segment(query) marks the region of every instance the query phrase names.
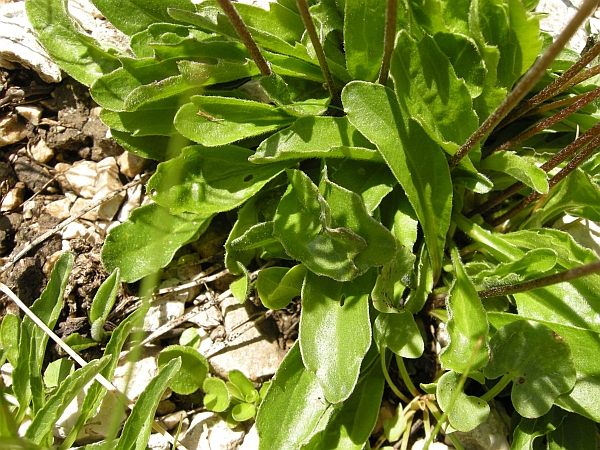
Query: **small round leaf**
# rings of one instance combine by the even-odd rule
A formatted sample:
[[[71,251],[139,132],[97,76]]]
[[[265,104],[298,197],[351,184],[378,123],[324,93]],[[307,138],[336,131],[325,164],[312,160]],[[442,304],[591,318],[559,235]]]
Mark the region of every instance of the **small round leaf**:
[[[229,392],[224,381],[217,378],[208,378],[204,381],[202,389],[205,393],[204,400],[204,404],[208,410],[216,412],[223,412],[229,405]]]
[[[181,356],[182,363],[181,368],[175,375],[170,382],[170,386],[174,392],[184,395],[191,394],[201,387],[208,373],[208,362],[198,351],[192,348],[178,345],[172,345],[162,350],[157,361],[160,369],[171,360]]]
[[[253,418],[256,412],[256,408],[255,405],[247,403],[242,403],[235,406],[232,411],[232,416],[236,421],[240,422]]]
[[[441,376],[437,384],[436,397],[440,406],[443,411],[448,411],[448,418],[452,427],[460,431],[466,432],[472,430],[484,421],[489,416],[490,408],[487,402],[477,397],[467,395],[461,391],[457,396],[455,402],[451,404],[452,398],[462,375],[454,371],[450,371]]]

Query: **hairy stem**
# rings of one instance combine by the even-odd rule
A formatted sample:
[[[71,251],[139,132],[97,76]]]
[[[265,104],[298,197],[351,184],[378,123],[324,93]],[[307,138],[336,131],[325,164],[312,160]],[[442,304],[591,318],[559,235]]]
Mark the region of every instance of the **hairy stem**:
[[[543,75],[560,52],[583,23],[588,16],[593,12],[597,5],[597,0],[585,0],[573,18],[549,48],[534,64],[521,79],[512,91],[496,109],[471,136],[452,158],[449,163],[451,168],[457,165],[463,157],[467,155],[480,141],[491,133],[491,132],[526,95]]]
[[[572,280],[596,273],[600,272],[600,260],[588,264],[547,276],[512,285],[500,286],[484,290],[478,292],[479,298],[486,298],[514,294],[548,286],[555,284]]]
[[[271,75],[272,71],[246,26],[243,20],[235,8],[230,0],[217,0],[219,5],[235,29],[260,71],[263,76],[267,76]]]
[[[325,54],[308,8],[306,0],[296,0],[297,5],[302,19],[317,56],[319,63],[331,97],[331,105],[338,107],[342,106],[340,95],[335,86],[335,84],[326,60]]]
[[[381,67],[378,79],[378,83],[384,86],[386,85],[389,73],[391,57],[394,46],[396,31],[397,8],[398,8],[397,0],[387,0],[384,37],[384,47]]]
[[[386,347],[383,346],[381,349],[380,356],[381,366],[384,377],[390,388],[399,399],[406,403],[410,403],[410,399],[401,392],[391,379],[388,370],[385,353],[386,353]]]

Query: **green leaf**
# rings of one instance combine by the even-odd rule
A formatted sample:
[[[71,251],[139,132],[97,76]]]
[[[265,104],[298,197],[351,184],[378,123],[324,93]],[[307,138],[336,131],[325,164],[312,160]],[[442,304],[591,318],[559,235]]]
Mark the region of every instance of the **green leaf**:
[[[208,410],[216,412],[224,412],[228,407],[230,402],[229,399],[229,392],[225,383],[223,380],[216,378],[206,378],[203,384],[202,389],[205,393],[203,401]]]
[[[209,369],[207,360],[195,349],[189,347],[177,345],[172,345],[163,349],[160,353],[158,359],[158,363],[159,369],[164,367],[173,360],[181,358],[181,367],[171,379],[169,385],[174,392],[183,395],[187,395],[191,394],[200,388],[206,378]]]
[[[275,310],[284,308],[296,297],[300,296],[306,272],[306,266],[299,264],[290,269],[282,267],[273,267],[267,268],[259,272],[256,283],[256,289],[263,305],[271,310]]]
[[[474,111],[470,94],[463,80],[458,78],[448,58],[439,48],[433,38],[426,35],[417,43],[406,31],[402,30],[398,35],[391,62],[390,73],[393,78],[399,105],[403,112],[418,122],[432,139],[440,145],[450,154],[454,154],[479,126],[479,120]]]
[[[245,403],[241,403],[234,406],[232,410],[232,416],[236,421],[241,422],[248,420],[254,417],[256,413],[256,406],[253,404]]]
[[[421,311],[425,304],[433,288],[433,280],[434,275],[430,257],[426,246],[422,244],[418,257],[416,266],[416,288],[412,290],[409,294],[405,304],[405,310],[415,314]]]
[[[235,369],[228,372],[228,377],[232,384],[236,386],[239,390],[243,398],[247,401],[249,397],[257,397],[258,394],[252,383],[241,371]]]
[[[440,148],[430,140],[419,124],[411,120],[404,121],[394,93],[389,89],[382,86],[361,82],[352,82],[346,86],[342,92],[342,99],[350,121],[363,134],[376,145],[396,178],[406,193],[423,229],[435,277],[440,273],[446,236],[450,221],[452,194],[451,180],[447,162]]]
[[[117,267],[112,273],[102,284],[94,297],[89,314],[89,319],[92,326],[92,338],[97,341],[101,341],[106,334],[104,331],[103,327],[110,312],[115,303],[116,295],[120,285],[120,272]]]
[[[54,395],[50,397],[44,407],[38,411],[25,434],[26,438],[37,444],[41,444],[46,436],[52,432],[52,428],[67,407],[71,402],[82,390],[87,383],[91,381],[110,360],[111,356],[106,356],[98,360],[95,360],[71,374],[63,382]]]
[[[7,313],[3,318],[0,327],[0,347],[6,351],[6,355],[8,360],[13,367],[16,367],[19,353],[19,345],[21,321],[15,314]]]
[[[61,358],[51,362],[46,369],[44,373],[44,383],[47,388],[58,387],[69,375],[73,371],[74,365],[73,361],[67,358]]]
[[[170,214],[168,210],[153,203],[136,209],[126,222],[110,230],[105,242],[101,255],[103,264],[107,271],[112,271],[119,266],[122,280],[126,282],[136,281],[143,277],[154,273],[169,263],[177,250],[185,244],[193,241],[206,230],[213,215],[199,215],[190,213]]]
[[[173,124],[174,117],[180,106],[181,98],[174,96],[169,98],[160,100],[146,104],[144,107],[132,112],[117,112],[106,109],[102,109],[100,116],[101,120],[109,127],[113,130],[130,133],[133,137],[150,136],[170,136],[178,134]]]
[[[181,368],[182,364],[181,360],[176,358],[170,361],[160,369],[158,375],[152,379],[135,404],[129,417],[125,423],[119,440],[115,450],[142,450],[146,448],[151,431],[155,413],[161,398],[171,380]]]
[[[321,442],[322,448],[361,450],[371,435],[377,419],[381,403],[385,381],[380,364],[371,364],[360,376],[358,383],[349,398],[343,402],[341,408],[335,411],[327,427],[322,434]]]
[[[383,53],[384,32],[386,3],[378,0],[346,0],[344,14],[344,47],[347,67],[353,79],[375,82],[379,74]]]
[[[568,414],[567,412],[557,407],[552,407],[549,412],[538,418],[531,419],[522,417],[519,423],[513,433],[513,442],[510,449],[519,450],[533,450],[534,440],[538,437],[543,436],[556,429],[563,421]]]
[[[433,37],[438,47],[448,58],[457,77],[463,80],[472,98],[479,96],[482,92],[486,74],[487,72],[484,61],[473,39],[462,34],[442,32],[438,32]],[[444,4],[449,5],[449,3]]]
[[[27,16],[38,37],[52,58],[61,68],[78,81],[88,86],[104,74],[111,72],[122,65],[113,53],[102,49],[94,39],[80,32],[80,28],[68,13],[67,0],[28,0],[25,5]]]
[[[136,155],[146,158],[161,161],[168,160],[178,156],[181,152],[182,148],[188,146],[191,142],[178,133],[172,136],[133,136],[132,134],[115,130],[111,130],[112,136],[118,144],[128,151]]]
[[[290,126],[272,135],[262,142],[254,154],[248,159],[252,162],[262,164],[273,161],[290,160],[294,161],[320,157],[335,158],[347,157],[354,159],[370,161],[381,161],[381,157],[370,142],[350,123],[346,117],[303,117],[298,119]]]
[[[262,135],[279,129],[294,122],[294,118],[278,108],[267,104],[234,98],[213,96],[191,96],[191,103],[182,106],[175,117],[175,126],[182,135],[194,141],[207,146],[218,146],[234,142],[254,136]]]
[[[572,413],[567,415],[561,425],[555,430],[550,432],[548,435],[549,450],[596,450],[598,443],[596,424],[591,420],[581,416]]]
[[[436,398],[443,412],[448,412],[448,419],[453,428],[465,432],[472,430],[486,420],[490,412],[490,408],[487,402],[477,397],[466,395],[462,390],[452,405],[451,403],[452,398],[458,386],[462,374],[452,371],[443,374],[437,382]]]
[[[303,172],[296,170],[288,170],[290,184],[278,207],[274,222],[273,234],[282,244],[288,254],[301,262],[311,271],[340,281],[349,280],[365,272],[371,267],[385,264],[395,255],[396,246],[394,238],[379,222],[369,216],[360,196],[336,185],[325,178],[321,186],[321,192]]]
[[[77,352],[96,346],[100,343],[93,339],[83,337],[78,333],[76,332],[69,335],[64,341],[67,345]],[[94,332],[97,333],[97,331]]]
[[[397,252],[395,259],[389,263],[385,264],[378,275],[376,283],[371,294],[374,307],[379,311],[383,313],[393,313],[401,310],[401,298],[406,287],[406,277],[412,273],[416,257],[405,247],[400,247]]]
[[[127,0],[119,3],[118,5],[109,0],[94,0],[94,4],[111,23],[118,29],[130,36],[138,32],[142,31],[155,22],[172,22],[171,18],[167,13],[167,9],[173,7],[191,11],[195,10],[193,3],[187,0],[163,0],[148,2],[141,0]]]
[[[473,284],[466,273],[459,256],[457,248],[452,247],[452,260],[456,279],[450,289],[448,303],[449,320],[447,326],[450,342],[440,355],[440,360],[445,368],[461,373],[466,371],[479,369],[487,363],[489,354],[487,346],[488,326],[487,316]],[[480,346],[477,351],[478,342]],[[473,360],[473,355],[477,352]]]
[[[185,148],[179,157],[160,164],[156,172],[149,181],[147,188],[155,201],[173,213],[191,212],[202,215],[209,215],[230,210],[242,204],[257,193],[269,181],[274,178],[292,163],[284,162],[258,166],[247,161],[253,151],[240,147],[229,145],[217,148],[207,148],[200,146],[192,146]]]
[[[352,392],[357,382],[362,361],[371,343],[371,333],[368,298],[374,282],[374,273],[370,272],[350,282],[341,283],[326,277],[321,277],[308,270],[302,291],[302,308],[300,321],[299,338],[303,361],[307,369],[314,373],[322,386],[327,400],[332,403],[338,403],[348,398]]]
[[[519,156],[515,152],[507,151],[500,151],[494,153],[488,157],[481,161],[481,169],[495,170],[506,173],[530,187],[538,192],[543,194],[547,193],[549,188],[546,173],[540,168],[533,163]]]
[[[373,326],[374,340],[377,344],[378,348],[388,348],[394,353],[405,358],[419,358],[422,354],[424,350],[424,342],[420,332],[411,313],[407,312],[401,312],[399,313],[382,313],[378,315]]]
[[[231,292],[236,299],[240,303],[244,303],[247,299],[251,292],[252,286],[249,272],[247,270],[243,265],[239,264],[242,271],[242,277],[234,281],[230,284],[230,288]]]
[[[491,358],[484,371],[487,378],[494,379],[500,376],[508,376],[513,382],[511,400],[517,412],[524,417],[533,418],[542,416],[549,411],[552,405],[560,395],[569,392],[575,384],[576,372],[569,344],[559,335],[546,326],[539,323],[519,320],[500,328],[490,339]]]
[[[256,420],[256,426],[259,437],[259,450],[285,449],[289,450],[300,449],[303,444],[307,444],[312,437],[326,426],[334,409],[325,399],[325,394],[315,374],[304,367],[298,341],[290,350],[282,362],[262,403],[259,408]]]

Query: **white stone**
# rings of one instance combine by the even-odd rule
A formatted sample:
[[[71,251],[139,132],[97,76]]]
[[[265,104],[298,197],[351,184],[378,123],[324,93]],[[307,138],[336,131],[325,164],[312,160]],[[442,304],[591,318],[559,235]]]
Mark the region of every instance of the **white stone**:
[[[37,72],[42,79],[49,83],[60,82],[62,78],[60,68],[50,57],[35,36],[30,23],[25,12],[25,2],[14,2],[0,6],[0,66],[10,69],[15,69],[14,62]]]
[[[5,117],[0,120],[0,147],[10,145],[20,141],[27,137],[27,129],[25,123],[19,121],[17,114],[10,113]]]
[[[12,373],[14,369],[12,365],[8,362],[5,362],[0,368],[0,377],[3,383],[4,383],[4,387],[8,387],[12,385]]]
[[[143,347],[142,352],[133,363],[127,361],[127,357],[123,357],[119,362],[114,374],[113,383],[121,392],[125,392],[131,400],[136,401],[140,395],[149,383],[158,373],[158,355],[162,347],[149,345]],[[130,381],[127,385],[128,378]]]
[[[117,220],[121,222],[125,222],[129,217],[132,211],[139,207],[141,203],[143,187],[139,184],[130,188],[126,192],[126,199],[124,203],[120,209],[117,216]]]
[[[541,0],[535,9],[536,12],[549,14],[540,20],[540,29],[549,33],[554,37],[558,36],[565,27],[577,12],[577,7],[581,4],[583,0],[562,1],[550,0]],[[581,27],[570,41],[569,46],[575,51],[580,52],[585,47],[588,35],[584,27]]]
[[[448,450],[451,448],[446,445],[446,444],[438,442],[434,442],[429,445],[429,450]],[[411,450],[423,450],[426,440],[424,439],[419,439],[412,445]]]
[[[214,450],[237,450],[244,438],[244,432],[239,426],[234,429],[230,429],[227,424],[218,414],[210,412],[202,412],[194,416],[194,417],[187,431],[180,441],[188,450],[203,450],[207,449]]]
[[[146,162],[146,159],[143,158],[127,151],[118,156],[117,161],[121,172],[129,178],[133,178],[141,173]]]
[[[64,254],[64,250],[60,250],[47,257],[42,268],[43,273],[49,276],[59,258]]]
[[[54,150],[47,146],[46,142],[44,140],[40,140],[38,143],[31,147],[30,151],[33,159],[41,163],[46,163],[51,160],[54,156]]]
[[[84,210],[88,210],[93,203],[93,200],[84,198],[77,198],[73,203],[70,210],[70,215],[75,215],[79,213]],[[87,220],[93,221],[97,220],[98,216],[97,212],[99,208],[95,208],[90,210],[84,214],[81,218]]]
[[[276,341],[271,342],[253,326],[233,340],[227,343],[227,346],[208,360],[216,373],[224,378],[230,370],[239,369],[251,380],[255,381],[274,375],[278,368],[286,352],[279,347]],[[239,332],[238,328],[249,321],[249,317],[245,307],[234,298],[230,297],[222,302],[221,309],[225,319],[226,336]]]
[[[76,162],[66,170],[63,173],[63,174],[75,193],[84,198],[92,199],[94,195],[97,171],[96,168],[98,164],[92,161],[82,160]],[[60,168],[64,167],[61,163]],[[58,163],[56,168],[58,171]]]
[[[24,200],[25,190],[25,184],[22,182],[16,182],[15,187],[9,190],[3,200],[0,206],[0,212],[5,212],[12,211],[18,208],[22,204]]]
[[[211,306],[209,309],[202,311],[187,321],[195,324],[202,328],[208,328],[208,329],[216,327],[221,324],[221,314],[219,310],[215,306]]]
[[[187,292],[166,294],[153,301],[144,319],[143,330],[152,332],[169,322],[182,316],[185,311],[185,302],[187,298]]]
[[[123,186],[119,178],[118,166],[114,157],[108,157],[97,163],[96,170],[97,175],[95,183],[95,193],[93,197],[93,201],[98,201],[119,189]],[[97,217],[106,220],[112,220],[120,207],[126,195],[124,191],[118,194],[110,200],[103,203],[97,208]]]
[[[510,433],[507,425],[502,419],[496,409],[492,408],[486,420],[474,429],[468,432],[460,432],[456,431],[454,434],[464,447],[473,450],[509,450],[510,446],[507,439]]]
[[[568,215],[566,215],[553,224],[553,228],[559,229],[571,235],[576,242],[582,246],[592,250],[600,257],[600,226],[596,223],[586,219],[582,219]]]
[[[87,227],[80,223],[76,222],[72,222],[63,229],[62,234],[62,238],[66,240],[85,237],[87,234]]]
[[[16,106],[15,108],[18,114],[32,124],[36,126],[39,124],[43,111],[43,107],[32,105],[25,105],[21,106]]]
[[[70,217],[70,211],[72,202],[66,197],[57,200],[50,203],[44,207],[44,211],[52,216],[62,220],[66,219]]]
[[[147,446],[150,450],[171,450],[172,446],[167,439],[158,433],[150,434],[150,437]]]
[[[239,450],[258,450],[259,446],[259,437],[255,425],[253,425],[249,431],[245,436],[242,444],[239,448]]]
[[[168,414],[160,418],[160,422],[165,429],[168,430],[178,427],[179,423],[183,421],[187,416],[186,411],[180,410],[175,412]]]

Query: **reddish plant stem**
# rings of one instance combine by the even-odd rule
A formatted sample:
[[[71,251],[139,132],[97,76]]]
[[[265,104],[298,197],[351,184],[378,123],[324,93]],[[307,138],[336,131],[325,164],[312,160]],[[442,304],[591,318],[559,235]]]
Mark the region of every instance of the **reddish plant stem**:
[[[397,11],[398,5],[397,0],[387,0],[384,37],[384,47],[381,67],[378,79],[378,83],[384,86],[386,85],[389,73],[391,57],[394,46],[395,37],[396,35],[396,27]]]
[[[317,56],[319,63],[331,97],[331,103],[333,106],[340,107],[342,106],[340,95],[335,86],[334,81],[328,66],[324,52],[306,2],[306,0],[296,0],[297,5],[302,19]]]
[[[528,281],[516,284],[496,287],[477,292],[480,298],[486,298],[498,296],[514,294],[544,287],[579,278],[596,273],[600,272],[600,261],[596,261],[591,263],[551,275]]]
[[[525,116],[529,116],[542,113],[548,111],[570,105],[574,103],[587,94],[579,94],[549,103],[543,105],[528,112],[523,115]]]
[[[595,137],[600,133],[600,121],[584,134],[560,151],[540,167],[543,171],[548,172],[553,169],[591,141]],[[476,214],[482,214],[497,205],[504,200],[524,188],[526,186],[521,182],[517,182],[491,198],[469,213],[466,217],[471,217]]]
[[[553,43],[547,50],[533,65],[521,79],[500,105],[496,109],[468,139],[452,158],[449,163],[450,168],[456,166],[464,156],[466,156],[482,139],[489,135],[492,131],[525,96],[529,92],[550,66],[553,61],[558,55],[588,16],[592,13],[597,5],[597,0],[585,0],[573,18]]]
[[[532,109],[537,105],[548,99],[553,97],[574,84],[568,83],[577,74],[600,53],[600,40],[564,73],[550,84],[533,97],[521,105],[517,106],[501,124],[503,126],[517,119]]]
[[[482,157],[483,160],[495,152],[509,149],[531,137],[541,131],[550,127],[559,122],[588,104],[600,96],[600,88],[596,88],[595,90],[585,94],[574,103],[556,114],[537,124],[489,152]]]
[[[588,145],[587,147],[578,154],[562,169],[553,177],[549,181],[549,189],[551,190],[557,183],[563,179],[574,170],[590,156],[600,145],[600,136],[597,135]],[[542,197],[542,193],[534,192],[526,198],[518,205],[503,215],[499,217],[492,222],[492,226],[497,226],[509,219],[524,209],[535,201]]]
[[[216,0],[240,37],[244,45],[250,54],[263,76],[270,76],[272,72],[268,64],[250,33],[243,20],[235,8],[230,0]]]

